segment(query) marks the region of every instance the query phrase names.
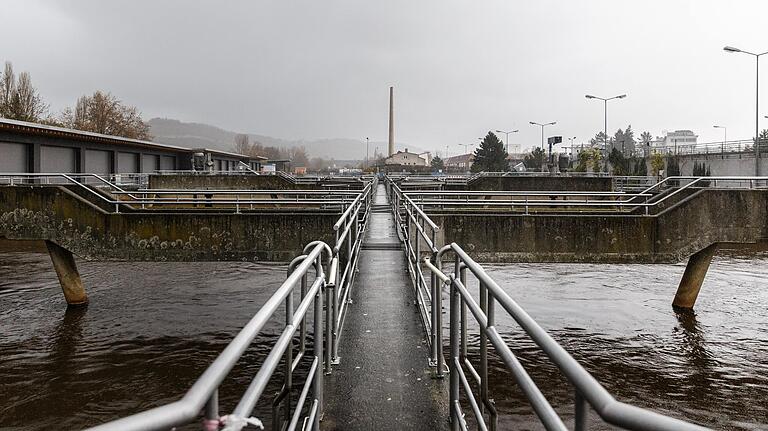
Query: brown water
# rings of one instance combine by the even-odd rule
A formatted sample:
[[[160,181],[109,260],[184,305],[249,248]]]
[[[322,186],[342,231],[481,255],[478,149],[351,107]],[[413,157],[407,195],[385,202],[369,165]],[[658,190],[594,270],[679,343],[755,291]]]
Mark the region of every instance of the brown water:
[[[242,263],[116,263],[78,262],[92,302],[88,308],[67,310],[47,254],[0,251],[0,427],[19,427],[25,429],[79,429],[178,399],[284,279],[285,266]],[[674,314],[670,305],[683,265],[634,265],[544,264],[488,265],[492,276],[619,399],[719,429],[768,429],[768,290],[765,282],[767,255],[744,257],[731,255],[717,257],[705,282],[694,314]],[[497,312],[500,330],[554,405],[565,417],[572,417],[572,392],[554,368],[543,364],[542,358],[510,319]],[[490,389],[502,413],[502,428],[538,429],[528,407],[499,361],[492,362],[496,380]],[[231,409],[265,354],[258,346],[275,340],[277,321],[256,344],[222,389],[222,412]],[[475,359],[478,350],[472,347],[470,354]]]
[[[621,265],[551,264],[485,265],[490,275],[535,319],[619,400],[717,429],[768,429],[768,287],[766,283],[768,254],[745,256],[726,253],[714,259],[693,312],[675,313],[670,304],[685,265]],[[496,312],[498,329],[558,412],[573,421],[573,390],[555,367],[550,365],[510,317],[499,307]],[[524,423],[523,429],[540,429],[524,396],[511,384],[503,363],[490,354],[490,374],[497,377],[490,388],[501,414],[499,423],[511,430],[513,423]],[[480,357],[475,335],[468,353],[474,363]],[[614,429],[598,420],[592,412],[592,429]],[[470,285],[477,299],[477,281],[469,277]]]

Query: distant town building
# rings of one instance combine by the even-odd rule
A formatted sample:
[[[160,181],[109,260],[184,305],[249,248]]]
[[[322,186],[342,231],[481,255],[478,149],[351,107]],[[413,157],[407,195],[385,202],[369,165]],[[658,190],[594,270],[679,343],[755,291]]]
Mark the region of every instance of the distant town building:
[[[405,151],[398,151],[385,159],[385,165],[392,165],[415,166],[429,166],[431,160],[430,153],[427,152],[418,154],[409,152],[406,147]]]
[[[509,153],[507,157],[508,166],[511,168],[523,162],[526,154],[524,153]]]
[[[470,169],[474,159],[474,154],[471,153],[449,157],[444,160],[444,165],[447,171],[467,171]]]
[[[675,149],[684,146],[696,146],[698,135],[694,134],[691,130],[676,130],[672,132],[664,131],[665,135],[656,137],[651,143],[651,149],[664,154],[668,153],[673,154],[675,153]]]

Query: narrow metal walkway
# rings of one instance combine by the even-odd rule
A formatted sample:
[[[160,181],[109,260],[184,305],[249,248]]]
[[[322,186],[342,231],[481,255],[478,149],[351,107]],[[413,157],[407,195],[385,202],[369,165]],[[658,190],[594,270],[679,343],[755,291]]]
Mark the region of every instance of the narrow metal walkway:
[[[326,410],[321,426],[323,430],[371,430],[394,429],[401,430],[448,429],[447,386],[440,380],[434,380],[428,364],[428,346],[415,304],[415,297],[406,268],[405,258],[397,235],[394,218],[389,210],[384,186],[379,183],[361,253],[359,271],[352,293],[353,302],[348,310],[339,349],[342,364],[334,366],[332,375],[326,377]]]

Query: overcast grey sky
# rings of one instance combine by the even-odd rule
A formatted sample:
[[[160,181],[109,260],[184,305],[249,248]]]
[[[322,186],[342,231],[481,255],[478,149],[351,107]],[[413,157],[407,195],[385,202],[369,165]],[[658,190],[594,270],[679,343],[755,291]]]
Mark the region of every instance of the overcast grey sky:
[[[714,124],[727,125],[729,139],[750,138],[754,129],[754,59],[748,55],[724,53],[724,44],[759,52],[768,51],[767,1],[616,1],[359,1],[57,1],[4,0],[0,30],[0,60],[12,61],[18,72],[25,69],[55,111],[73,103],[78,96],[101,88],[140,108],[146,118],[158,116],[212,124],[232,130],[289,138],[343,137],[386,141],[388,85],[395,85],[396,141],[425,148],[462,152],[461,143],[473,143],[488,130],[517,127],[521,132],[512,139],[528,146],[539,143],[541,131],[527,122],[558,122],[548,133],[587,139],[603,128],[603,102],[585,100],[585,92],[607,97],[627,92],[628,98],[609,103],[609,131],[631,124],[637,133],[646,130],[657,136],[665,129],[693,129],[703,142],[723,139]],[[768,97],[761,97],[761,128],[768,125]],[[763,96],[768,92],[768,60],[762,74]]]

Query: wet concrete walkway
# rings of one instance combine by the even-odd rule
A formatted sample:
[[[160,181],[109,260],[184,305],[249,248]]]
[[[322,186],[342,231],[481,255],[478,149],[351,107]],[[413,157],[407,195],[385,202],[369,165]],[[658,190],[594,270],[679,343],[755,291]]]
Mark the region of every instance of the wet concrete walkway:
[[[359,271],[352,293],[353,302],[349,307],[339,347],[341,362],[326,379],[326,408],[322,428],[326,430],[369,430],[392,429],[403,430],[448,429],[447,381],[432,379],[428,361],[428,349],[423,328],[415,304],[415,295],[407,272],[404,252],[396,247],[400,245],[393,216],[388,207],[384,186],[380,184],[377,189],[372,212],[360,256]]]

